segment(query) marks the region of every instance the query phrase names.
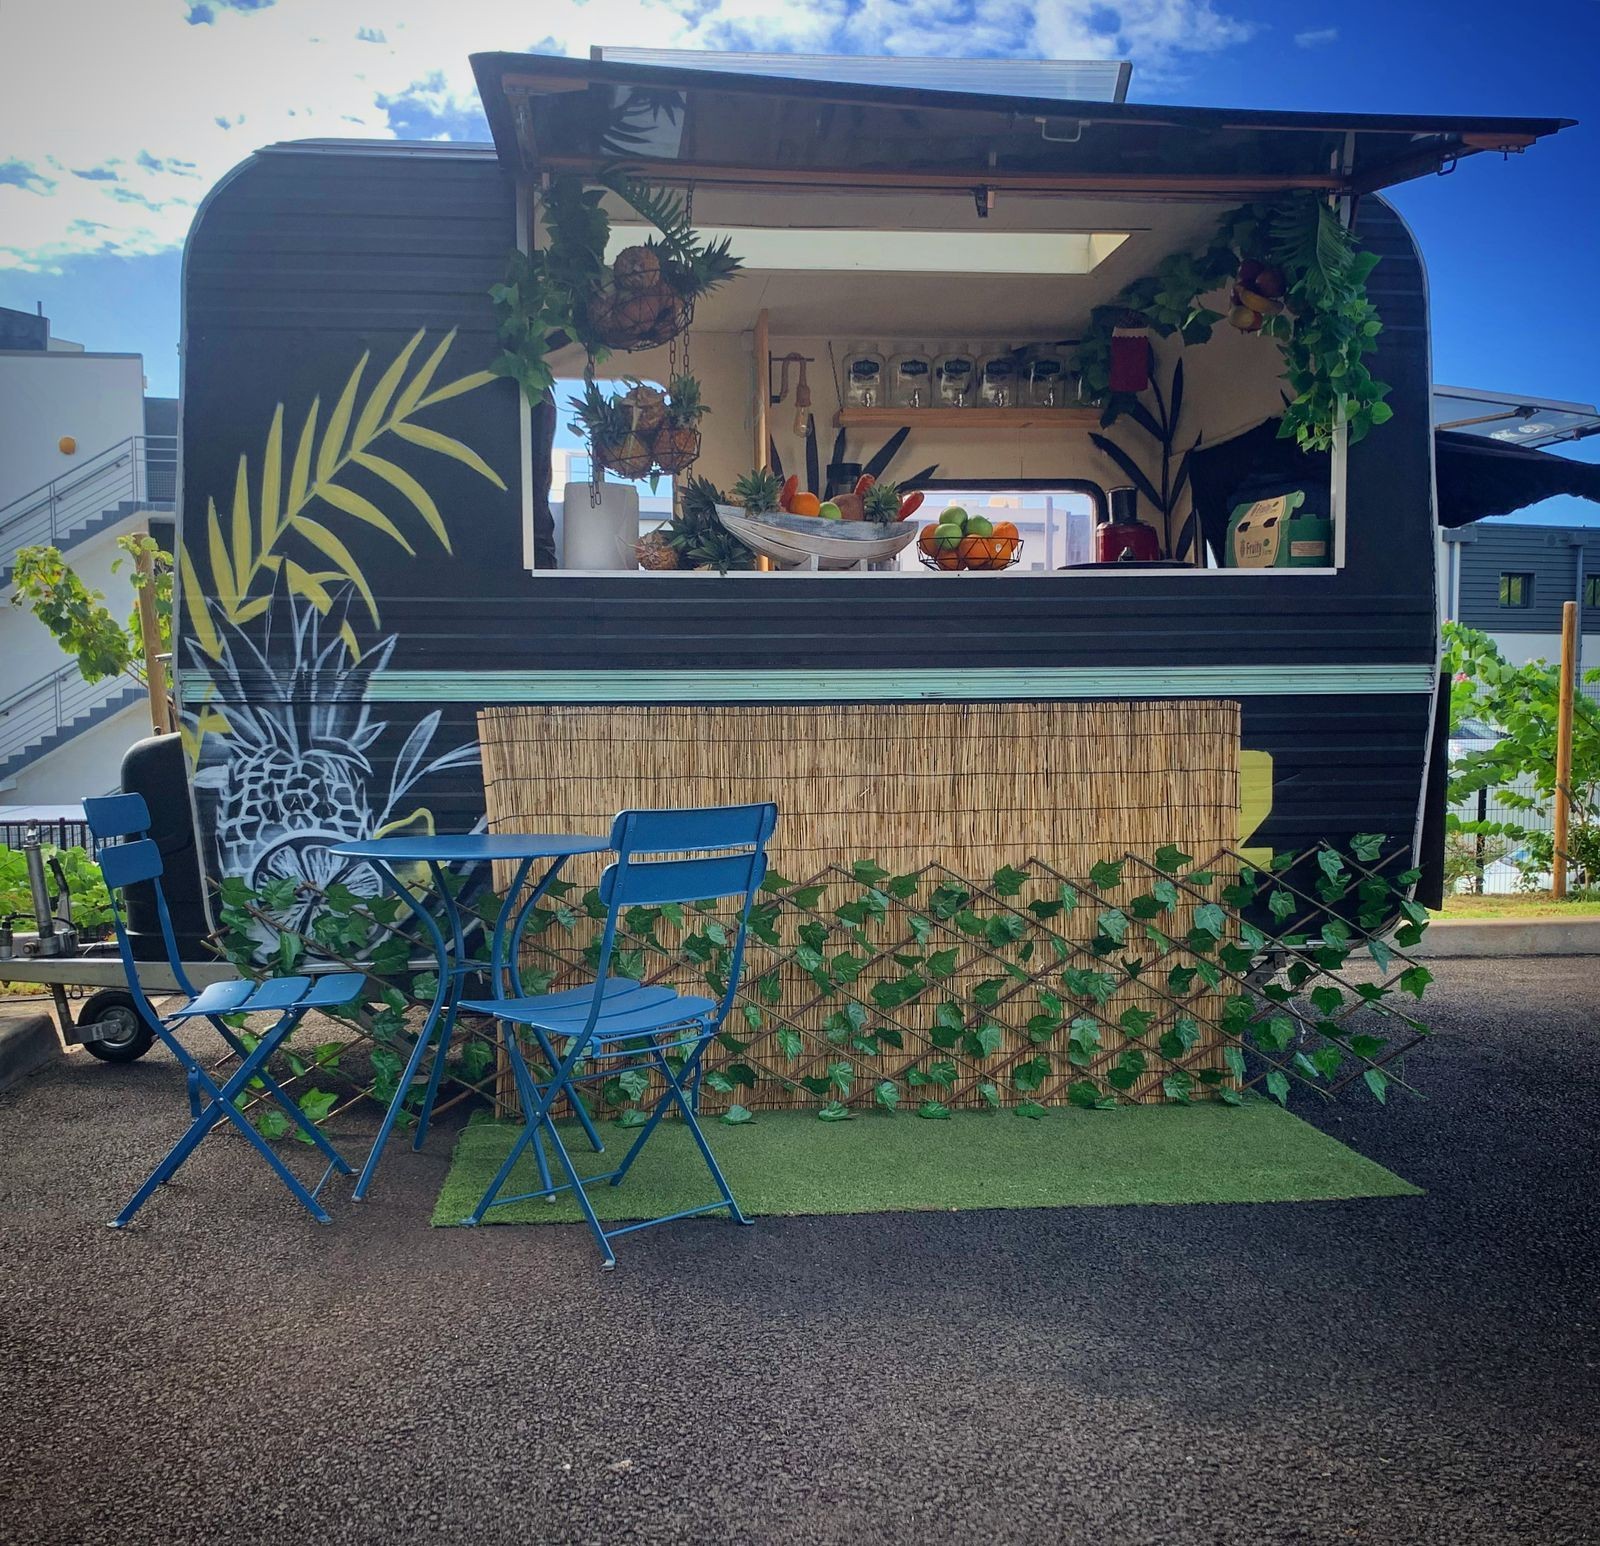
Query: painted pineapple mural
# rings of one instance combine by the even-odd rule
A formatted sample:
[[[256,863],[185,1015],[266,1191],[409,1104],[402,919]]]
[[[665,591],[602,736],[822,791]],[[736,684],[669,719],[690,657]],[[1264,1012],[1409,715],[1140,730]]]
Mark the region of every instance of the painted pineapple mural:
[[[325,420],[314,398],[289,451],[281,402],[270,424],[258,473],[241,454],[226,522],[209,499],[204,529],[187,531],[179,566],[189,630],[184,688],[186,733],[197,792],[211,804],[216,874],[241,876],[254,886],[273,878],[300,878],[321,889],[338,880],[361,894],[376,887],[375,875],[328,852],[339,843],[409,828],[432,829],[426,787],[434,775],[478,761],[476,742],[435,751],[442,713],[434,709],[407,726],[374,717],[367,695],[396,648],[393,635],[364,643],[362,632],[381,623],[378,599],[347,540],[352,524],[374,529],[415,557],[414,537],[452,549],[439,505],[419,477],[384,454],[391,438],[464,465],[502,491],[506,484],[470,446],[422,422],[428,408],[486,385],[494,377],[483,371],[433,385],[456,335],[449,332],[413,371],[424,333],[417,332],[362,395],[371,356],[362,355]],[[356,467],[390,495],[382,504],[350,485]],[[212,584],[200,582],[202,553]]]

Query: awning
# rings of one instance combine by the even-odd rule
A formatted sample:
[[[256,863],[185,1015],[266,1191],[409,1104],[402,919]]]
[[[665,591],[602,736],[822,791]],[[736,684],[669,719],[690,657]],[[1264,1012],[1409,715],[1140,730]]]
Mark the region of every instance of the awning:
[[[1532,396],[1435,385],[1432,395],[1433,422],[1437,430],[1453,431],[1515,445],[1539,448],[1600,433],[1600,411],[1592,404],[1545,399]]]
[[[1435,434],[1438,524],[1452,529],[1489,516],[1504,515],[1554,496],[1572,495],[1600,503],[1600,465],[1581,463],[1541,450],[1462,432],[1440,431]]]
[[[619,158],[642,164],[657,181],[874,187],[952,187],[1235,199],[1305,188],[1362,193],[1428,174],[1481,151],[1520,151],[1572,122],[1556,118],[1435,117],[1201,108],[994,94],[991,72],[973,92],[820,79],[521,53],[485,53],[471,60],[500,157],[515,171],[586,170]]]

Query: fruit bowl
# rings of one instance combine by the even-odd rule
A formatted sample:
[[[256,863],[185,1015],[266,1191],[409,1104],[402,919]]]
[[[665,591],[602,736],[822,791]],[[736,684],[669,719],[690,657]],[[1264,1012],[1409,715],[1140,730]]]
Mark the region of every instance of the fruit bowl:
[[[1012,567],[1019,561],[1024,544],[1021,538],[1003,537],[966,536],[956,548],[930,554],[919,546],[918,559],[924,568],[945,572],[974,571],[999,571]]]
[[[746,545],[784,567],[852,568],[893,558],[917,537],[910,523],[882,523],[863,521],[833,521],[772,511],[752,516],[741,508],[718,504],[715,508],[722,525]]]

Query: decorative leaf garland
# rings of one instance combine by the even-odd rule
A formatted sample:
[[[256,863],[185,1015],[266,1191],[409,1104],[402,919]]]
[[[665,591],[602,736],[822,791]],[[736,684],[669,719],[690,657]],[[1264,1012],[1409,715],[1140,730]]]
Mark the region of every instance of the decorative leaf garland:
[[[1110,345],[1113,328],[1136,319],[1164,338],[1177,332],[1185,345],[1205,343],[1223,316],[1200,300],[1232,281],[1243,261],[1254,260],[1278,269],[1286,279],[1286,310],[1265,320],[1259,331],[1277,342],[1284,357],[1284,377],[1293,396],[1278,433],[1308,451],[1330,449],[1339,423],[1345,423],[1351,445],[1391,417],[1386,385],[1372,377],[1363,361],[1375,347],[1382,322],[1366,295],[1366,282],[1378,258],[1357,248],[1353,237],[1324,198],[1307,192],[1278,202],[1245,205],[1224,216],[1211,243],[1200,253],[1176,252],[1163,259],[1153,274],[1137,280],[1091,314],[1090,325],[1076,352],[1075,367],[1089,395],[1106,403],[1106,424],[1129,409],[1129,397],[1110,394]]]

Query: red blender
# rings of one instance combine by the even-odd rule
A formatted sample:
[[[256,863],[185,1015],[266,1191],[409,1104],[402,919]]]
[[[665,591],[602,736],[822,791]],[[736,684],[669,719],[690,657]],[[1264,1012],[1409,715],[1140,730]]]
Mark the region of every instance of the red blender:
[[[1160,561],[1161,556],[1159,539],[1155,529],[1137,518],[1137,491],[1130,485],[1109,490],[1110,520],[1098,526],[1095,533],[1095,559],[1097,563],[1136,562]]]

